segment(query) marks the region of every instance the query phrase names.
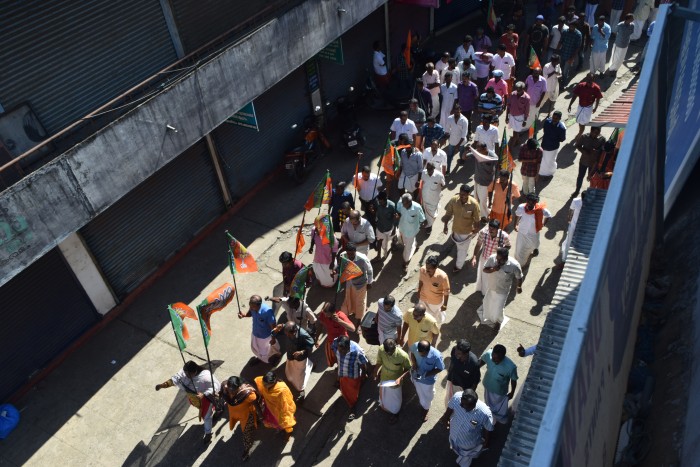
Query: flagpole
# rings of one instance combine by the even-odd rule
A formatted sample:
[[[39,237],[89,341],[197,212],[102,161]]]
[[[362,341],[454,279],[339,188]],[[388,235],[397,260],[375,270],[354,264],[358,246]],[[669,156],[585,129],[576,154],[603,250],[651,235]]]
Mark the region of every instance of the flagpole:
[[[192,378],[188,376],[184,370],[184,366],[186,365],[186,361],[182,350],[179,345],[178,336],[175,328],[172,319],[170,320],[173,331],[176,338],[176,341],[183,363],[183,371],[189,379],[192,385],[194,392],[197,392],[195,384]]]
[[[216,393],[215,386],[214,382],[213,369],[208,349],[208,344],[203,332],[203,341],[205,346],[205,350],[208,364],[210,372],[212,387],[212,391],[215,396]],[[200,306],[197,306],[197,312],[200,322],[200,327],[206,328],[205,322],[203,320]],[[204,329],[201,330],[204,331]]]
[[[242,314],[239,298],[239,290],[237,286],[236,280],[235,267],[235,259],[232,251],[230,245],[230,240],[229,242],[229,265],[231,272],[235,289],[234,294],[236,299],[238,310],[239,315]],[[234,237],[232,237],[228,230],[224,230],[228,240]]]
[[[353,209],[355,208],[356,204],[356,198],[359,197],[358,195],[359,179],[359,161],[362,154],[358,152],[357,155],[356,169],[354,179],[354,183],[353,183],[355,190],[355,192],[353,196]]]
[[[295,245],[294,249],[295,253],[294,256],[294,260],[296,260],[297,254],[297,245],[299,237],[303,228],[303,227],[305,220],[306,210],[304,210],[301,223],[300,228],[297,232],[296,236],[295,237]]]

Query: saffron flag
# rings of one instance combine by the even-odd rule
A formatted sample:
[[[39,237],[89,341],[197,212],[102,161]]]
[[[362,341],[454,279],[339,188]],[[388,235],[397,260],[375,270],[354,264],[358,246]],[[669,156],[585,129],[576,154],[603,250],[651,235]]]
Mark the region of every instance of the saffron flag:
[[[258,267],[254,258],[243,245],[227,232],[226,232],[229,242],[229,262],[232,274],[239,273],[250,273],[258,271]]]
[[[295,257],[301,253],[302,252],[305,245],[305,240],[303,234],[303,221],[302,219],[302,223],[299,227],[296,237],[296,242]]]
[[[499,165],[502,170],[512,171],[516,166],[513,159],[509,148],[507,134],[507,129],[508,128],[504,127],[503,136],[500,147],[500,158]]]
[[[183,336],[185,340],[188,340],[190,336],[188,330],[188,329],[184,323],[184,318],[189,318],[194,320],[198,319],[195,311],[190,307],[186,303],[178,302],[173,304],[169,305],[169,308],[176,312],[181,320],[183,320]]]
[[[197,308],[199,313],[203,320],[210,335],[212,333],[210,321],[212,314],[222,309],[229,304],[234,297],[235,293],[235,287],[229,283],[225,283],[207,296]]]
[[[332,222],[330,215],[326,214],[317,216],[314,222],[315,229],[321,240],[321,243],[325,245],[329,245],[333,248],[335,240]]]
[[[202,334],[205,347],[208,348],[208,347],[210,340],[210,332],[206,323],[203,318],[200,308],[198,305],[197,309],[197,313],[200,326]]]
[[[352,261],[345,257],[341,256],[339,262],[339,271],[340,275],[338,283],[338,291],[340,288],[340,284],[354,278],[359,277],[363,274],[363,271]]]
[[[536,138],[537,132],[537,124],[538,122],[536,117],[533,124],[533,125],[528,131],[528,138],[533,139],[531,138]]]
[[[407,68],[410,69],[411,67],[411,46],[412,36],[410,28],[407,35],[406,46],[403,52],[403,54]]]
[[[186,346],[185,340],[189,339],[189,333],[185,324],[182,318],[177,311],[172,308],[172,306],[168,306],[168,310],[176,339],[180,351],[184,350]]]
[[[353,180],[353,184],[356,192],[360,191],[359,190],[359,179],[360,175],[359,174],[359,162],[360,158],[358,157],[356,165],[355,175]]]
[[[332,182],[330,178],[330,173],[327,171],[324,178],[314,189],[307,200],[304,206],[305,211],[309,211],[314,208],[320,208],[322,204],[330,204],[330,196],[332,188]]]
[[[530,48],[528,61],[528,65],[530,69],[534,69],[538,68],[541,69],[541,65],[537,55],[533,47],[531,45]]]
[[[303,298],[306,287],[311,266],[309,265],[302,268],[297,272],[292,281],[290,289],[290,297]]]
[[[387,138],[385,149],[383,156],[381,159],[381,165],[383,169],[388,176],[394,176],[398,170],[397,159],[395,149],[391,142],[389,138]]]
[[[489,0],[489,3],[487,15],[487,23],[490,29],[495,32],[496,30],[497,19],[493,5],[493,0]]]

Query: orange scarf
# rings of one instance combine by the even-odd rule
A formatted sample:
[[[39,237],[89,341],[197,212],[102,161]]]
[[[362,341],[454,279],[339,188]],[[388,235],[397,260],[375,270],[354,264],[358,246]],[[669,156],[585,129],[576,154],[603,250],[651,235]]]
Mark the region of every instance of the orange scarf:
[[[543,225],[544,215],[544,210],[546,206],[545,203],[537,203],[531,211],[527,205],[525,207],[525,213],[530,214],[534,214],[535,218],[535,224],[536,232],[538,232],[542,229]]]

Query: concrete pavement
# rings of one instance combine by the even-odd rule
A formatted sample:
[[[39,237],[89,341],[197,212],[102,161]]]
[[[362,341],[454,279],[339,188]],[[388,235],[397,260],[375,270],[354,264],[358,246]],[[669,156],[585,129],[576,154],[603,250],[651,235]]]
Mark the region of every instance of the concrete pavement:
[[[173,388],[155,393],[154,385],[167,379],[182,366],[166,312],[166,305],[180,300],[194,306],[216,287],[231,280],[226,261],[225,229],[229,230],[257,257],[260,273],[237,276],[238,293],[244,309],[251,294],[278,295],[281,276],[278,254],[292,248],[303,204],[327,167],[335,179],[351,179],[356,160],[336,143],[336,151],[324,159],[301,188],[283,178],[265,187],[258,197],[200,243],[117,318],[72,355],[62,365],[21,400],[22,424],[0,446],[0,465],[218,465],[238,461],[241,450],[240,428],[231,433],[224,421],[214,426],[215,439],[207,449],[201,448],[202,427],[183,395]],[[272,430],[258,429],[251,461],[259,465],[360,465],[453,465],[455,457],[448,447],[446,429],[436,422],[444,410],[444,372],[439,376],[435,400],[427,423],[420,422],[420,408],[410,383],[404,386],[404,407],[399,422],[391,427],[377,405],[377,385],[368,381],[362,389],[358,420],[346,423],[346,406],[333,386],[333,373],[326,371],[323,351],[316,351],[312,358],[316,364],[304,405],[299,407],[294,438],[286,445]],[[442,327],[438,347],[446,357],[457,338],[468,338],[476,355],[498,343],[503,343],[518,366],[522,385],[531,362],[516,355],[517,344],[535,345],[560,273],[553,267],[564,232],[578,165],[571,143],[561,149],[556,176],[537,188],[554,217],[544,230],[540,255],[532,260],[521,295],[512,298],[505,311],[511,319],[498,334],[479,323],[476,312],[482,298],[474,290],[475,270],[469,267],[451,278],[452,294],[446,323]],[[402,275],[400,252],[375,269],[377,284],[370,292],[368,302],[373,309],[378,299],[391,292],[403,311],[416,302],[417,269],[429,254],[440,254],[442,268],[450,272],[456,251],[438,227],[427,237],[419,233],[419,247],[406,276]],[[237,319],[235,302],[212,317],[213,333],[209,350],[220,380],[237,373],[251,378],[270,369],[267,365],[248,366],[251,321]],[[376,112],[360,116],[369,140],[365,158],[375,161],[383,148],[387,128],[395,116],[393,112]],[[206,356],[196,321],[186,321],[192,335],[184,357],[202,362]],[[474,174],[472,161],[452,173],[441,204]],[[607,89],[601,110],[614,99],[633,76],[624,67],[616,80],[606,79]],[[495,465],[507,432],[504,426],[495,435],[493,446],[475,465]],[[312,308],[333,297],[333,293],[313,286],[307,298]],[[436,49],[457,44],[461,31],[438,39]],[[569,94],[563,90],[556,107],[563,111],[567,125],[573,124],[566,111]],[[578,133],[575,124],[567,130],[568,143]],[[373,362],[377,351],[360,341]],[[309,264],[312,257],[305,251],[300,259]],[[633,45],[629,53],[642,51]]]

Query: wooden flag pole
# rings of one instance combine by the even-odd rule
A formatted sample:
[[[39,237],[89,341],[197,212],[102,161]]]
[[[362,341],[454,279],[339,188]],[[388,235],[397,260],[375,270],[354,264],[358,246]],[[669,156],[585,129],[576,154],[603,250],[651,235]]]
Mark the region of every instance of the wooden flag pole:
[[[212,391],[215,396],[216,392],[214,381],[213,369],[208,348],[208,344],[206,339],[203,334],[203,340],[205,345],[205,349],[208,365],[210,372],[212,388]],[[206,323],[203,322],[200,306],[197,306],[197,310],[198,316],[200,320],[200,328],[203,324],[206,328]]]
[[[176,339],[177,346],[183,362],[183,371],[187,377],[186,371],[185,373],[184,366],[186,365],[186,361],[182,350],[179,345],[178,339],[177,338],[178,336],[176,330],[172,321],[172,319],[170,319],[172,330],[173,328],[174,335]],[[192,384],[193,390],[196,394],[196,387],[194,382],[192,378],[188,376],[189,379]]]
[[[232,250],[230,244],[230,239],[233,238],[230,234],[228,230],[225,230],[225,233],[229,242],[229,266],[232,274],[235,291],[234,292],[236,299],[238,310],[240,316],[242,312],[239,299],[239,290],[237,286],[236,280],[235,265],[235,258]]]
[[[513,170],[511,170],[510,174],[508,187],[506,193],[504,211],[502,218],[502,221],[500,227],[499,241],[498,242],[499,247],[503,247],[503,234],[504,224],[506,217],[508,211],[511,211],[510,206],[510,198],[512,194]]]

